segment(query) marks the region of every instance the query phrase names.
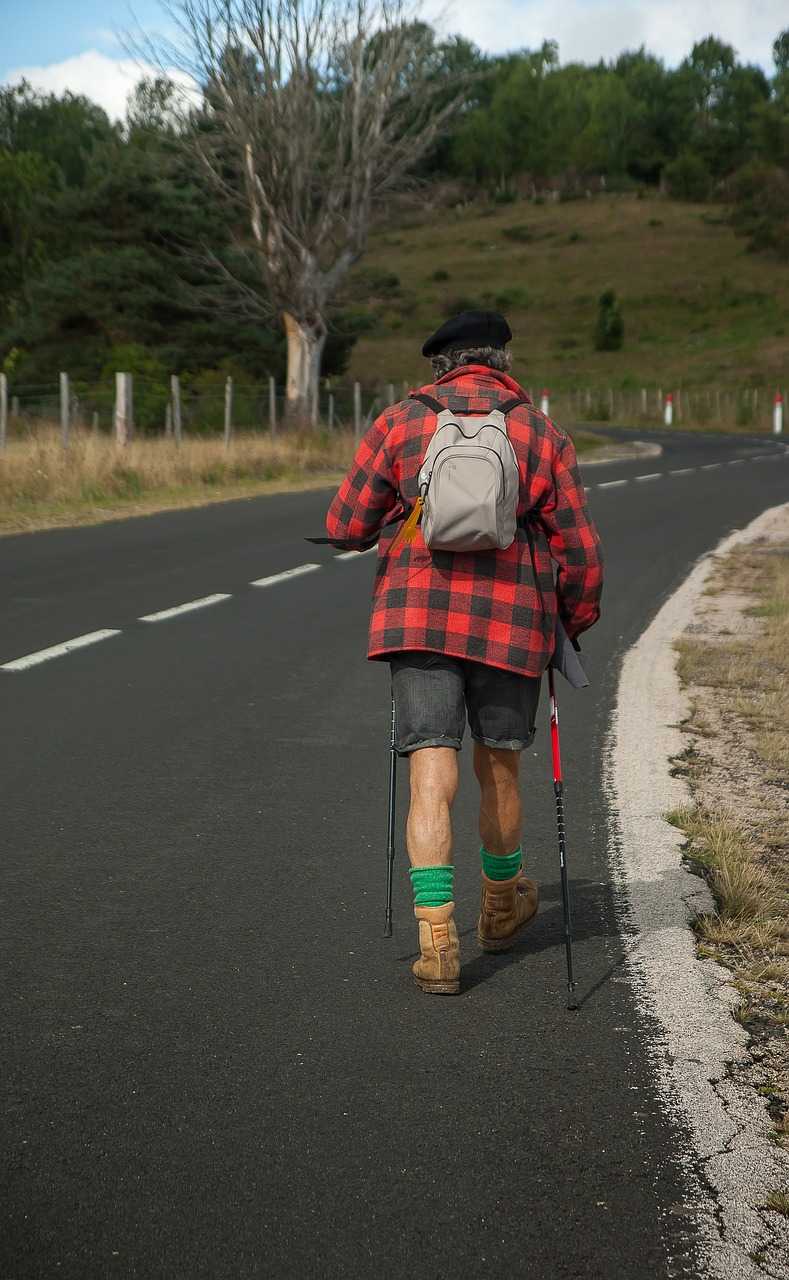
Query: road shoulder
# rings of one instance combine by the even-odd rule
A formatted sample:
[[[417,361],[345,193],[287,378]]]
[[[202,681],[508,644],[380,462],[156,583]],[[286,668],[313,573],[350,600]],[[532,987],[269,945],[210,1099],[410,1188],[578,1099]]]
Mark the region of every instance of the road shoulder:
[[[765,535],[783,508],[774,508],[728,538],[698,564],[625,657],[606,754],[606,782],[611,813],[611,854],[618,886],[628,968],[640,1007],[655,1019],[662,1030],[649,1047],[665,1108],[687,1126],[692,1144],[683,1161],[690,1191],[688,1204],[678,1209],[696,1220],[705,1257],[705,1274],[724,1279],[786,1275],[786,1219],[759,1207],[776,1187],[787,1184],[787,1155],[775,1145],[773,1126],[763,1098],[741,1083],[739,1068],[750,1060],[748,1030],[731,1016],[740,999],[728,972],[710,958],[698,959],[691,921],[715,909],[708,885],[683,864],[684,835],[666,821],[666,814],[690,803],[687,778],[671,764],[688,746],[682,726],[690,716],[691,702],[677,675],[675,643],[704,608],[702,596],[716,558],[743,542]]]

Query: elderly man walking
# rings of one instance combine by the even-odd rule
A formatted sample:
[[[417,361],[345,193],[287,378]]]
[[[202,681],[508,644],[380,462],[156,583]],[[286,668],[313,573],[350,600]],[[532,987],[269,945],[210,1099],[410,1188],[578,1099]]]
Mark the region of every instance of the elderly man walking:
[[[477,935],[483,950],[500,952],[511,946],[538,911],[538,886],[523,871],[519,754],[533,739],[542,675],[553,653],[558,616],[572,641],[598,619],[603,574],[599,538],[588,513],[571,438],[535,408],[524,389],[509,375],[511,331],[503,315],[471,310],[451,319],[427,340],[421,352],[432,361],[433,382],[383,412],[360,442],[354,461],[327,514],[327,531],[332,542],[361,549],[379,541],[368,656],[391,664],[398,755],[409,757],[410,801],[406,832],[420,948],[413,970],[417,985],[426,993],[455,994],[460,988],[460,948],[454,920],[451,810],[458,786],[457,756],[468,717],[480,794],[479,824],[482,889]],[[437,516],[429,504],[436,496],[440,453],[444,453],[443,501],[455,504],[443,524],[453,532],[436,538]],[[478,473],[492,476],[492,485],[464,495],[464,452],[479,461]],[[510,501],[512,524],[503,537],[474,530],[474,512],[492,528]],[[507,466],[518,491],[507,497]],[[438,425],[450,425],[450,433],[432,441]],[[482,424],[493,413],[491,422],[475,434],[474,417]],[[457,441],[453,456],[441,441]]]

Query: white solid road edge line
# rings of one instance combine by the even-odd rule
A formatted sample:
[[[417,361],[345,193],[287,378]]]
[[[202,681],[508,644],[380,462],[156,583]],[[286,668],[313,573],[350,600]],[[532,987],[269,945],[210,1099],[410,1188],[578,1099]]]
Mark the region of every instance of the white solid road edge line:
[[[250,585],[258,587],[266,587],[312,571],[318,570],[321,566],[316,563],[307,563],[278,574],[252,581]]]
[[[683,833],[666,821],[667,812],[690,801],[687,783],[670,775],[670,763],[687,745],[679,726],[688,713],[688,700],[678,681],[674,643],[695,615],[713,560],[759,532],[778,509],[774,508],[723,541],[693,569],[624,658],[614,712],[606,744],[604,773],[614,878],[619,888],[619,910],[627,954],[626,962],[638,1007],[658,1024],[642,1046],[657,1074],[665,1111],[687,1121],[693,1149],[677,1153],[689,1182],[689,1200],[697,1205],[700,1245],[706,1256],[699,1271],[718,1280],[749,1280],[758,1274],[748,1256],[764,1242],[765,1227],[755,1206],[773,1188],[785,1182],[785,1159],[770,1140],[771,1123],[759,1095],[735,1088],[728,1067],[746,1055],[747,1032],[731,1015],[731,1007],[739,1002],[728,972],[712,961],[697,959],[691,920],[696,913],[714,909],[708,885],[684,867],[682,860]],[[709,1188],[697,1176],[698,1161],[702,1162]]]
[[[684,475],[693,473],[697,469],[694,467],[690,467],[688,468],[683,468],[670,470],[669,473],[671,475]]]
[[[85,634],[51,647],[22,657],[1,665],[0,669],[12,672],[24,670],[44,662],[119,634],[120,630],[108,629],[104,629]]]
[[[183,613],[190,612],[222,601],[232,597],[227,593],[218,593],[206,597],[187,602],[181,605],[139,617],[139,621],[155,622],[169,619]]]
[[[699,468],[702,470],[718,469],[724,464],[721,462],[716,462],[718,463],[704,464]]]

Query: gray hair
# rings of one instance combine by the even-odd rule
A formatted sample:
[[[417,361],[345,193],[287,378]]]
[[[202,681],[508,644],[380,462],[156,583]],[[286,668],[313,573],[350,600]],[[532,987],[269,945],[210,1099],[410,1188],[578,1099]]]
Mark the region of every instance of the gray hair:
[[[512,366],[512,355],[507,349],[488,347],[483,347],[456,349],[445,351],[430,357],[434,378],[439,379],[456,368],[472,364],[481,364],[503,372],[509,372]]]

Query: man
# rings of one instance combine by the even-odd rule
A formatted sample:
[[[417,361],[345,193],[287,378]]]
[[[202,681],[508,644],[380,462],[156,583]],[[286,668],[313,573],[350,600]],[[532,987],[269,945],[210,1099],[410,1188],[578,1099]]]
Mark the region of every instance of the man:
[[[379,540],[368,657],[390,661],[395,704],[396,750],[409,758],[411,799],[407,823],[407,842],[421,954],[412,969],[418,986],[429,993],[452,994],[459,990],[460,950],[454,919],[451,810],[458,783],[457,759],[467,715],[474,743],[474,765],[481,792],[480,815],[482,901],[476,934],[484,950],[505,951],[537,913],[538,888],[522,871],[522,817],[518,776],[521,750],[532,742],[542,674],[552,656],[558,614],[571,640],[598,620],[602,563],[597,532],[589,516],[571,439],[534,407],[523,388],[509,376],[511,331],[503,315],[469,310],[446,322],[422,347],[432,362],[434,381],[420,391],[459,415],[484,414],[517,398],[521,403],[507,412],[506,426],[517,460],[519,482],[516,539],[504,550],[430,552],[418,530],[410,542],[402,532],[416,523],[419,471],[436,425],[437,411],[414,397],[386,409],[360,442],[355,459],[327,514],[327,532],[334,542],[361,549]]]

